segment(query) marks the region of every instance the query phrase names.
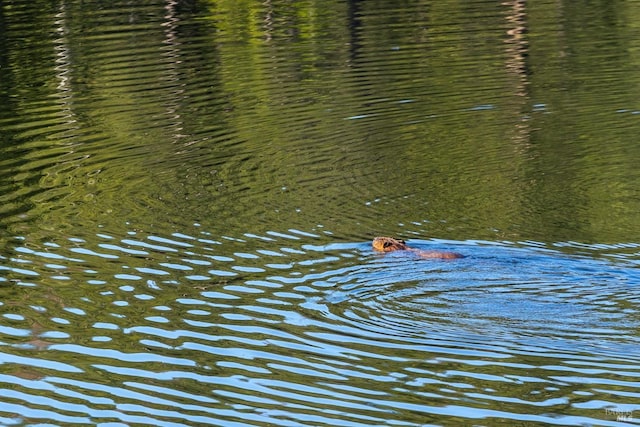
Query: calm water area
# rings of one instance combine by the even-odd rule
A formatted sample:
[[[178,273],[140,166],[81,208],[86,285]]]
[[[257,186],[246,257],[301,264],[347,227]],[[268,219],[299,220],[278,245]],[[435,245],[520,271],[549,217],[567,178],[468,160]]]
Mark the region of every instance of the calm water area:
[[[0,2],[0,426],[201,426],[640,426],[640,1],[486,0],[457,1],[305,0],[9,0]],[[416,249],[456,251],[466,256],[456,260],[421,259],[411,252],[375,253],[370,241],[381,234],[401,238]]]

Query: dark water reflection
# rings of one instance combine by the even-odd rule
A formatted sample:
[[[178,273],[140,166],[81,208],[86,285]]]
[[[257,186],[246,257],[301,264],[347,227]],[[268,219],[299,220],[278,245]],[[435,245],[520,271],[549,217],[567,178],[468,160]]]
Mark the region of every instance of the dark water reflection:
[[[637,166],[637,28],[632,24],[640,9],[632,2],[558,4],[553,2],[433,2],[416,0],[400,4],[374,1],[314,2],[159,1],[139,2],[9,2],[0,9],[0,424],[372,426],[479,425],[628,425],[637,423],[640,373],[639,312],[640,179]],[[369,239],[380,234],[399,235],[420,248],[455,250],[467,257],[453,261],[424,261],[400,253],[373,254]]]

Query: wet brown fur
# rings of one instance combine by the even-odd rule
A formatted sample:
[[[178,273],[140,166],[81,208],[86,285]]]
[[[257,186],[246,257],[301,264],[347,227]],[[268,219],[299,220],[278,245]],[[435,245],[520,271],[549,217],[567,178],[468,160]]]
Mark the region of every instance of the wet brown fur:
[[[429,251],[421,250],[408,247],[403,240],[390,237],[375,237],[372,244],[374,250],[382,252],[388,252],[400,250],[405,250],[410,251],[422,258],[454,259],[464,257],[461,254],[453,252]]]

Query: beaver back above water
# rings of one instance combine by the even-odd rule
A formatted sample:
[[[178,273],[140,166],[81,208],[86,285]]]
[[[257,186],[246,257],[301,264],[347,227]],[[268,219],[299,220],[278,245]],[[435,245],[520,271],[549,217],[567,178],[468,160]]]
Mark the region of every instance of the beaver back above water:
[[[410,251],[418,256],[422,258],[427,258],[450,259],[463,258],[463,255],[453,252],[431,251],[421,250],[408,247],[404,240],[387,237],[375,237],[372,244],[374,250],[382,252],[388,252],[402,250]]]

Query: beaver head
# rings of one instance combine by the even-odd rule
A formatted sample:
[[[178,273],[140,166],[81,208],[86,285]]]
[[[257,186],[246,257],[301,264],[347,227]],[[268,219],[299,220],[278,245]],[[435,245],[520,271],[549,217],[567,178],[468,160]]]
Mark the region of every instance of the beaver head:
[[[403,240],[389,237],[376,237],[373,241],[373,249],[377,251],[385,252],[389,252],[397,250],[407,250],[408,248]]]

